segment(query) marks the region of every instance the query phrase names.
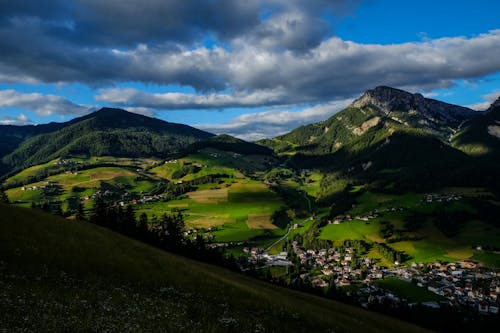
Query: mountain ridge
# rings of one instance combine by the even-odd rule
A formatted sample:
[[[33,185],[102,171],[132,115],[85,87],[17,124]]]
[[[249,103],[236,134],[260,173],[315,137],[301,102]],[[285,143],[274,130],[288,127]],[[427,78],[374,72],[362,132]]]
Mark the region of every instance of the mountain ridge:
[[[379,86],[375,88],[368,90],[360,97],[353,102],[350,106],[360,108],[370,105],[377,106],[382,112],[389,113],[394,110],[403,111],[409,111],[414,110],[428,116],[432,114],[443,116],[449,119],[453,116],[461,118],[467,118],[478,112],[466,107],[456,105],[425,97],[419,93],[412,93],[399,89],[386,86]]]
[[[323,174],[335,174],[337,178],[348,179],[350,183],[374,184],[381,189],[389,187],[393,190],[396,185],[405,190],[412,189],[429,190],[435,187],[466,183],[465,178],[470,177],[478,179],[477,184],[486,185],[490,180],[486,176],[495,165],[491,158],[486,155],[480,164],[481,168],[474,167],[475,157],[465,145],[465,141],[455,139],[470,128],[482,135],[470,135],[470,139],[484,142],[489,147],[482,152],[486,153],[495,151],[491,147],[499,141],[487,133],[483,122],[487,121],[491,132],[496,129],[493,118],[494,112],[477,112],[470,109],[426,98],[419,94],[414,94],[398,89],[381,86],[368,91],[346,108],[323,121],[300,127],[288,133],[260,143],[268,146],[297,168],[320,169]],[[327,189],[330,185],[325,177],[323,181],[323,188]],[[483,145],[474,141],[474,147]]]
[[[119,109],[109,108],[103,108],[92,113],[55,126],[55,130],[28,138],[20,143],[17,148],[3,157],[2,161],[6,169],[20,168],[42,163],[55,158],[68,155],[89,156],[99,156],[108,155],[130,157],[164,157],[177,153],[184,148],[195,142],[213,137],[213,134],[182,124],[172,123]]]

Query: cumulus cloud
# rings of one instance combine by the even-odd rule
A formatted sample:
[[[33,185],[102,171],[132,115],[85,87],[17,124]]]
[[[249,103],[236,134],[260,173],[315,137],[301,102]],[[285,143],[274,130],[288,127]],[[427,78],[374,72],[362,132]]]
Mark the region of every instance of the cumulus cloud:
[[[262,91],[255,91],[250,93],[242,92],[237,92],[230,94],[216,94],[212,93],[201,95],[175,92],[161,93],[152,93],[142,92],[133,88],[102,89],[95,99],[99,101],[111,103],[129,108],[138,107],[161,110],[198,109],[219,109],[235,107],[256,107],[266,105],[283,104],[283,99],[287,95],[280,89],[273,89]]]
[[[478,103],[473,104],[466,106],[474,110],[481,111],[487,110],[500,96],[500,90],[496,90],[492,92],[482,96],[483,101]]]
[[[218,125],[195,125],[195,127],[217,134],[226,133],[246,140],[253,141],[264,138],[274,137],[286,133],[299,126],[323,120],[338,112],[343,109],[351,103],[353,99],[346,99],[318,105],[298,111],[280,110],[270,110],[262,112],[252,113],[241,115],[227,123]]]
[[[450,86],[457,79],[472,79],[500,71],[500,29],[471,38],[459,37],[439,39],[425,42],[390,45],[362,44],[346,41],[333,37],[305,53],[297,53],[290,51],[271,51],[247,45],[231,50],[216,47],[212,49],[202,47],[191,49],[180,47],[174,49],[154,48],[142,45],[130,50],[80,49],[59,47],[55,48],[28,42],[23,47],[31,50],[0,54],[0,68],[10,67],[10,75],[33,77],[31,79],[49,82],[86,82],[90,84],[125,81],[192,86],[202,93],[212,90],[220,91],[227,90],[253,92],[280,89],[285,91],[279,103],[285,103],[289,100],[308,102],[348,97],[378,85],[427,89]],[[31,53],[41,55],[34,62]]]
[[[160,53],[144,49],[117,53],[117,63],[129,63],[122,75],[130,71],[128,78],[147,81],[146,77],[161,82],[169,78],[173,79],[163,83],[180,83],[197,87],[204,96],[173,93],[148,95],[132,90],[104,90],[97,96],[100,100],[125,103],[137,106],[172,108],[214,108],[236,106],[270,105],[322,101],[353,96],[364,90],[380,85],[388,85],[417,91],[450,86],[456,79],[478,77],[500,71],[500,39],[500,29],[471,38],[460,37],[439,39],[431,41],[393,45],[359,44],[331,37],[304,55],[291,52],[271,52],[248,46],[232,51],[221,49],[210,50],[202,48],[171,53]],[[233,89],[233,94],[203,93],[208,89]]]
[[[33,123],[27,116],[22,113],[20,113],[17,117],[13,117],[8,115],[0,115],[0,125],[28,125]]]
[[[245,107],[315,103],[325,103],[331,100],[350,98],[367,89],[382,85],[421,91],[451,86],[458,79],[472,79],[500,72],[500,29],[472,37],[452,37],[390,45],[364,44],[346,41],[332,35],[331,21],[350,12],[362,1],[332,0],[259,0],[247,1],[215,0],[211,1],[137,0],[71,0],[52,0],[41,6],[37,0],[16,1],[0,0],[0,82],[9,83],[83,83],[93,87],[109,87],[120,82],[137,82],[163,85],[176,84],[195,88],[196,94],[171,93],[148,94],[135,90],[103,89],[96,95],[97,100],[130,107],[149,114],[160,109],[175,109]],[[66,108],[77,115],[80,109],[69,102]],[[48,108],[45,113],[55,112]]]
[[[94,108],[92,107],[80,105],[74,103],[60,96],[52,95],[46,95],[38,93],[22,93],[9,89],[7,90],[0,90],[0,108],[18,108],[31,111],[43,116],[47,116],[55,114],[62,115],[82,115],[91,112]]]

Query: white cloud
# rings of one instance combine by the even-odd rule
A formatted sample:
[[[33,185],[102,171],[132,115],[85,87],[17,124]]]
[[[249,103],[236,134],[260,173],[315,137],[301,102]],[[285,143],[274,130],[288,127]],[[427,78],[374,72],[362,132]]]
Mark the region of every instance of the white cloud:
[[[156,116],[156,111],[153,109],[145,107],[127,107],[126,110],[127,111],[147,116],[152,117]]]
[[[274,137],[286,133],[299,126],[321,121],[327,118],[343,109],[351,103],[353,99],[346,99],[318,105],[298,111],[280,110],[271,110],[263,112],[253,113],[241,115],[227,123],[216,125],[209,125],[205,124],[195,125],[195,127],[211,132],[219,134],[224,133],[232,135],[246,140],[253,141],[264,138]]]
[[[114,52],[106,48],[77,48],[64,42],[42,37],[34,43],[29,36],[18,36],[22,41],[11,45],[16,48],[21,44],[27,49],[22,53],[10,52],[11,56],[0,55],[0,76],[47,82],[85,82],[92,85],[114,82],[131,81],[160,84],[176,84],[194,87],[200,95],[207,95],[207,99],[217,99],[217,103],[221,102],[220,92],[230,92],[229,95],[271,95],[270,104],[319,103],[334,99],[351,97],[376,86],[383,85],[422,91],[451,86],[458,79],[473,79],[500,72],[500,29],[470,38],[454,37],[411,43],[385,45],[356,43],[333,37],[326,40],[304,52],[295,52],[285,49],[266,48],[258,43],[252,44],[246,40],[227,48],[213,47],[160,46],[146,44]],[[36,62],[24,55],[38,54],[40,48],[45,51]],[[166,101],[192,98],[191,96],[163,96]],[[196,103],[201,100],[197,96]]]
[[[18,108],[34,112],[41,116],[47,116],[55,114],[62,115],[82,115],[92,111],[94,107],[85,106],[76,104],[60,96],[52,95],[50,94],[46,95],[38,93],[22,93],[11,89],[0,90],[0,108]]]
[[[0,121],[0,125],[27,125],[32,124],[32,122],[27,116],[22,113],[20,113],[17,117],[13,117],[6,115],[0,115],[1,120]]]
[[[264,105],[268,106],[273,104],[282,103],[285,93],[280,89],[274,89],[262,91],[257,91],[249,93],[243,92],[236,92],[229,94],[217,94],[213,93],[201,95],[175,92],[161,93],[152,93],[142,92],[136,89],[130,88],[117,88],[101,90],[95,98],[98,101],[111,103],[118,105],[130,107],[137,106],[159,110],[184,109],[218,109],[234,107],[254,107]]]
[[[484,101],[473,104],[466,106],[474,110],[481,111],[487,110],[500,96],[500,90],[496,90],[492,92],[482,96],[483,100]]]

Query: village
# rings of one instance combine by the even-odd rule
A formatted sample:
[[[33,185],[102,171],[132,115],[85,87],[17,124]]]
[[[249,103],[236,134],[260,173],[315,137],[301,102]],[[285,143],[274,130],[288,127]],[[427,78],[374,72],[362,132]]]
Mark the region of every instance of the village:
[[[422,306],[438,309],[442,306],[460,307],[467,308],[482,314],[498,315],[499,311],[500,279],[500,272],[480,266],[476,261],[465,259],[457,262],[443,263],[438,261],[431,263],[413,263],[407,267],[395,263],[394,268],[386,268],[379,265],[371,258],[358,256],[355,249],[349,246],[338,249],[333,248],[316,250],[302,248],[295,240],[291,245],[291,251],[272,255],[259,248],[244,248],[245,252],[249,254],[248,262],[258,268],[275,266],[288,267],[295,265],[300,274],[293,279],[300,279],[303,284],[309,284],[314,288],[328,288],[332,287],[342,290],[343,287],[351,286],[347,294],[361,306],[368,307],[373,303],[383,304],[389,302],[397,306],[416,306],[418,302],[411,302],[377,285],[377,280],[388,278],[396,278],[413,284],[423,289],[440,296],[442,301],[432,301],[420,302]]]

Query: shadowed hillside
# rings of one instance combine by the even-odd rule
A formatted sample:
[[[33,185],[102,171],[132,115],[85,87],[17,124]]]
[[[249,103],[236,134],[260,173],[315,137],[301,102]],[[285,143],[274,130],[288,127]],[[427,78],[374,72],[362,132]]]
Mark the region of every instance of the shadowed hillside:
[[[390,331],[419,332],[423,329],[374,313],[367,312],[354,307],[277,287],[219,268],[166,253],[87,223],[72,222],[33,210],[2,205],[0,217],[0,286],[0,330],[11,331],[21,330],[38,331],[142,331],[157,330],[181,332],[233,332],[237,330],[243,332],[267,331],[282,332],[320,332],[324,331],[347,332],[385,332]]]

